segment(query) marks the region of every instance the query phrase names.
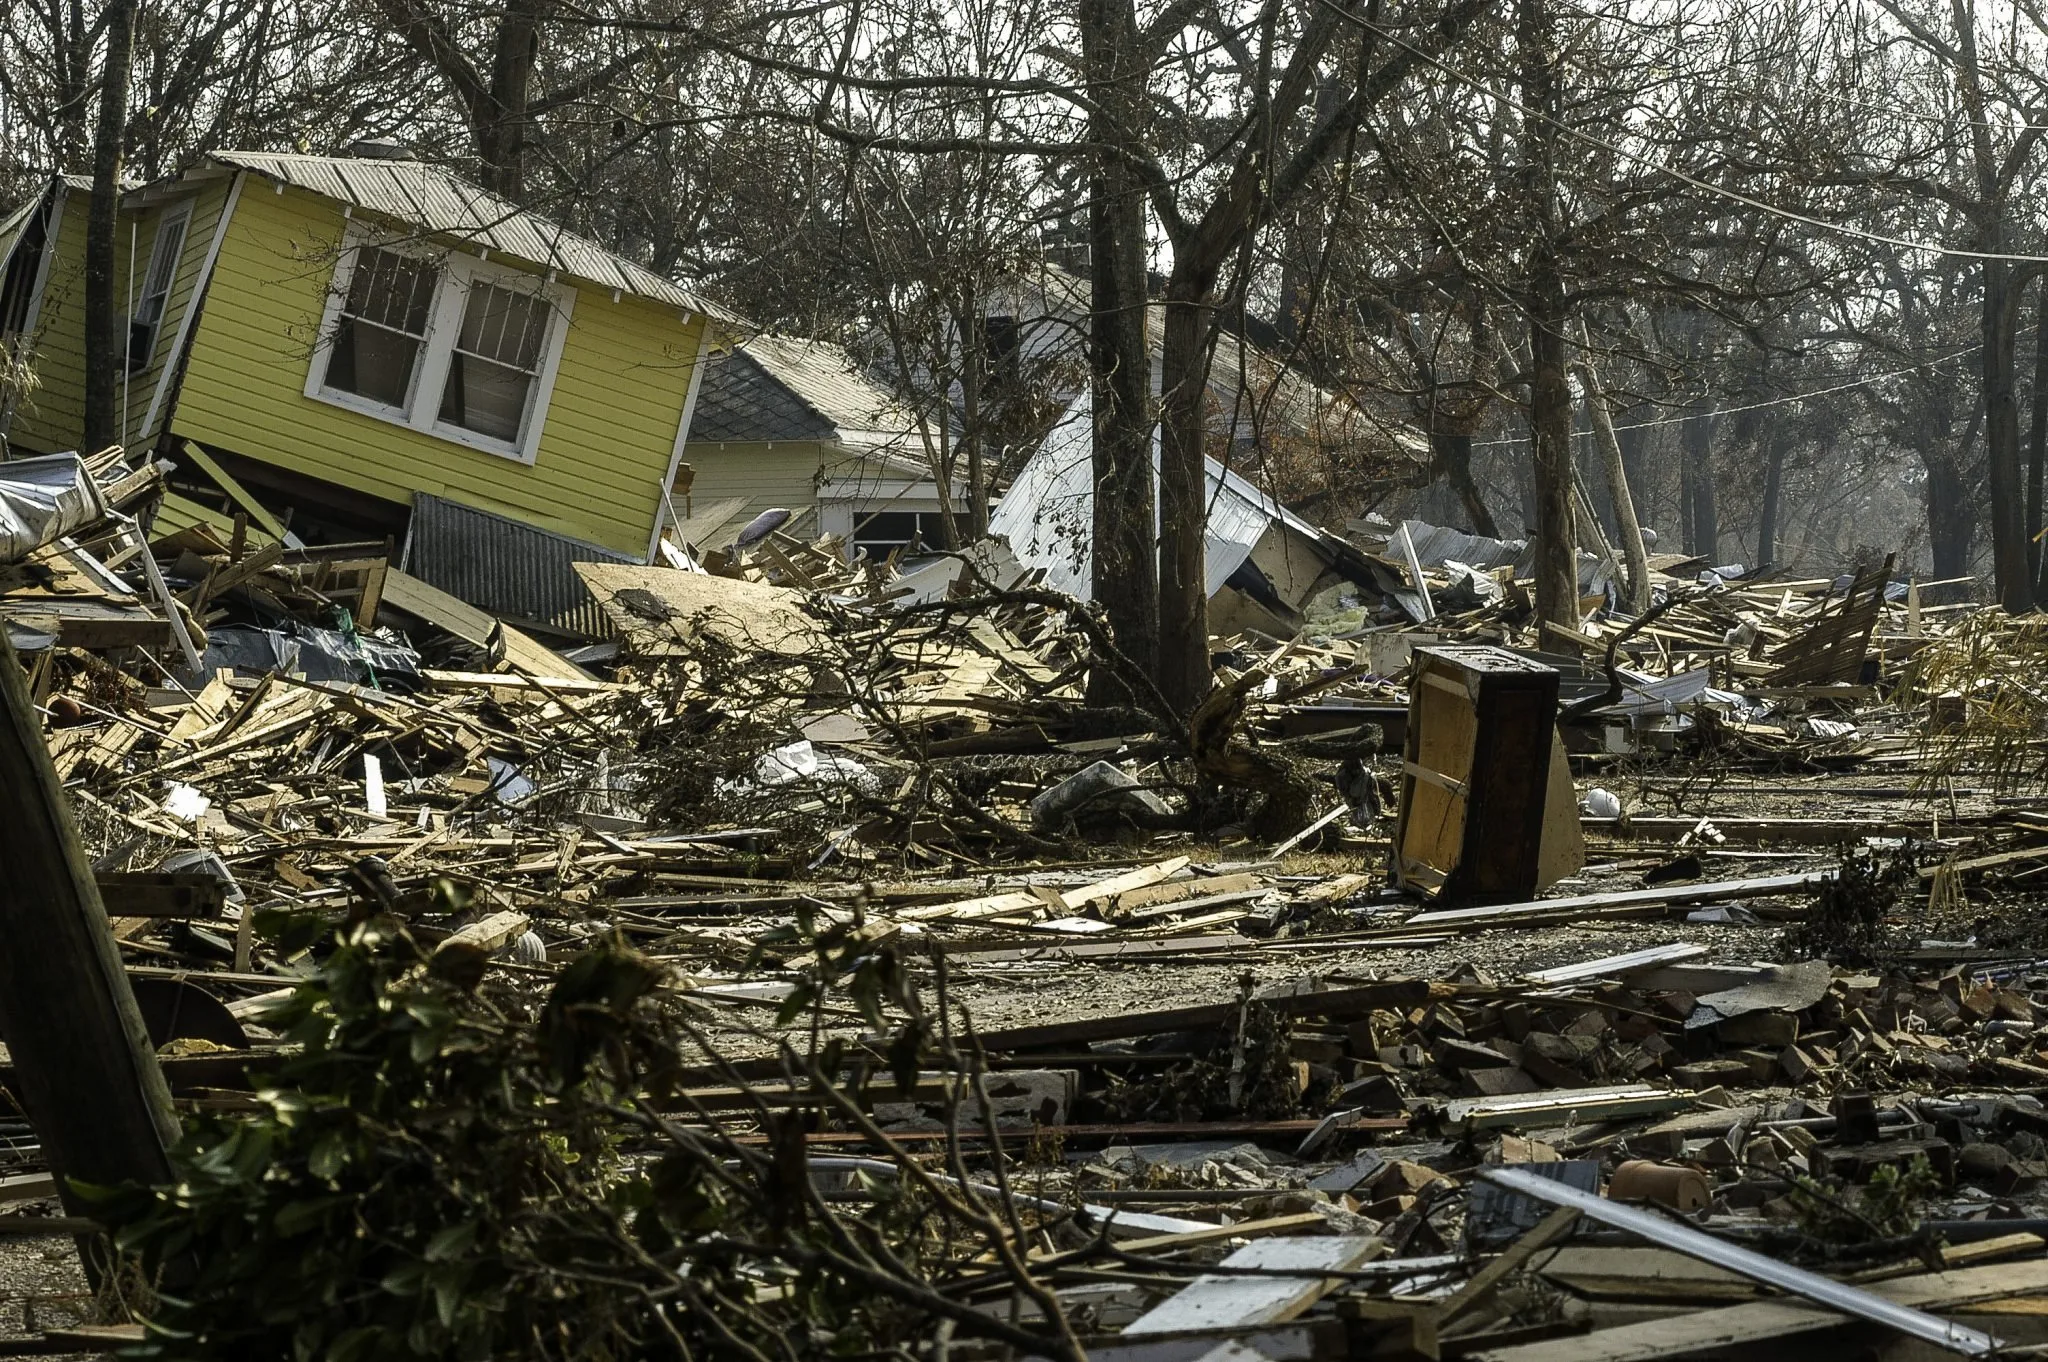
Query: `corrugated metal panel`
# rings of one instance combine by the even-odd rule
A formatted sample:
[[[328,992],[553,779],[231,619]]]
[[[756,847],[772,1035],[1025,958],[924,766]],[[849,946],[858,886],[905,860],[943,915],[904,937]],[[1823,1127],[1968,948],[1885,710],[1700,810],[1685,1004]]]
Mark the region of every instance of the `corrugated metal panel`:
[[[1084,600],[1091,598],[1093,507],[1091,396],[1084,392],[1061,418],[991,513],[990,532],[1004,536],[1020,563],[1045,570],[1048,585]],[[1250,555],[1259,540],[1276,520],[1312,538],[1321,538],[1318,531],[1243,478],[1210,459],[1206,462],[1205,582],[1212,597]],[[1153,452],[1155,479],[1158,455],[1155,430]]]
[[[551,267],[606,288],[615,288],[744,327],[743,319],[667,279],[555,223],[424,162],[233,151],[223,151],[213,159],[436,233],[456,236],[528,262]]]
[[[635,560],[504,517],[421,492],[415,496],[404,565],[404,571],[488,613],[592,638],[608,637],[613,631],[571,564],[577,562],[631,563]]]

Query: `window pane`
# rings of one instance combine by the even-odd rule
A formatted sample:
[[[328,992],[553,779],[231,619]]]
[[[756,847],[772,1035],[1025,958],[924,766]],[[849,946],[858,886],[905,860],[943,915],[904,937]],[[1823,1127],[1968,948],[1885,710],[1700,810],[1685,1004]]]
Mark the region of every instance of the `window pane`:
[[[338,320],[324,382],[328,388],[354,393],[395,408],[405,404],[419,347],[418,340],[374,325],[360,324],[346,314]]]
[[[533,377],[519,370],[457,352],[452,358],[439,416],[441,420],[510,443],[518,443]]]
[[[546,326],[546,304],[542,298],[479,282],[469,290],[458,348],[510,366],[531,371],[537,367]]]
[[[424,334],[431,303],[436,270],[428,263],[384,249],[364,248],[358,256],[344,309],[347,314],[417,336]]]

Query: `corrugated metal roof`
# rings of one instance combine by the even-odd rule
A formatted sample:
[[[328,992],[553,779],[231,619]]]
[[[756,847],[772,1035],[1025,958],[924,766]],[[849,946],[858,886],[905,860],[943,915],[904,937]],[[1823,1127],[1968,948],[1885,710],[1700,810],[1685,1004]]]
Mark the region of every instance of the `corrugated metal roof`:
[[[827,342],[789,336],[757,335],[729,355],[717,357],[707,369],[692,422],[690,440],[741,442],[838,439],[848,443],[867,444],[915,441],[919,418],[891,393],[862,372],[847,350]]]
[[[1091,394],[1084,392],[1066,411],[990,514],[990,532],[1004,537],[1021,564],[1045,570],[1047,585],[1083,600],[1091,599],[1093,503]],[[1313,539],[1321,540],[1320,532],[1239,475],[1206,458],[1205,584],[1212,597],[1248,558],[1261,537],[1276,520]],[[1158,452],[1155,430],[1153,456],[1156,479]]]
[[[405,572],[488,613],[591,638],[610,637],[612,627],[570,564],[577,562],[631,563],[636,560],[508,518],[425,493],[415,493],[404,565]]]
[[[551,268],[605,288],[614,288],[742,327],[747,325],[741,318],[677,284],[545,218],[426,162],[235,151],[214,152],[213,159],[435,234],[457,237],[532,264]]]

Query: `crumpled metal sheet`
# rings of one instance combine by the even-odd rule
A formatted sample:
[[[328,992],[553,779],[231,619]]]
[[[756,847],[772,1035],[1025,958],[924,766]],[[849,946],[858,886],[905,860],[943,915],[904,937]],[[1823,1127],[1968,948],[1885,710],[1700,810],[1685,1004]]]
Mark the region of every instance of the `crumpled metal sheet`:
[[[0,463],[0,562],[17,563],[37,549],[105,517],[106,510],[97,487],[78,453],[68,453]]]

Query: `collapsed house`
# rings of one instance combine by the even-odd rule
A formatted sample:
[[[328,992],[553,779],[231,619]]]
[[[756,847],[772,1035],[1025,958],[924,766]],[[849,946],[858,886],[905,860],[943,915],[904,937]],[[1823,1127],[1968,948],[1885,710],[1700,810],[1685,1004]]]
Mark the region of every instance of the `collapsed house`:
[[[433,166],[410,160],[220,152],[195,171],[122,195],[118,236],[136,246],[134,276],[116,279],[117,295],[130,300],[118,443],[161,450],[179,462],[170,513],[192,519],[232,516],[237,485],[260,497],[304,539],[411,537],[416,500],[431,496],[517,521],[570,542],[644,562],[654,548],[707,350],[737,334],[739,320],[683,287]],[[8,248],[0,326],[32,352],[40,384],[4,415],[9,446],[38,453],[77,448],[83,424],[85,186],[58,176],[15,226]]]
[[[1304,607],[1318,594],[1343,579],[1372,585],[1368,564],[1350,544],[1302,519],[1242,476],[1207,459],[1205,559],[1212,628],[1221,634],[1252,630],[1277,638],[1289,638],[1301,628]],[[1020,563],[1043,571],[1045,584],[1083,600],[1091,599],[1095,492],[1092,468],[1093,404],[1086,393],[1076,398],[991,512],[990,533],[1004,539]],[[1156,437],[1153,449],[1155,480],[1158,456]]]

